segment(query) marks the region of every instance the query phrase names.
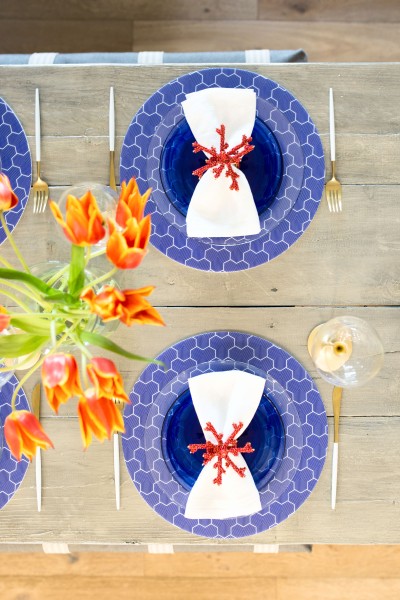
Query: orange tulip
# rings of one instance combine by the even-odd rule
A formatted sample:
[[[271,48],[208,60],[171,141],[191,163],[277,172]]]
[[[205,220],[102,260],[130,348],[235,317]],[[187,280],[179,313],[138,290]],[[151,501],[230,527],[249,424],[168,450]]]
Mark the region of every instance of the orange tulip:
[[[110,359],[99,357],[92,359],[90,364],[87,365],[87,371],[90,379],[94,386],[97,397],[109,398],[110,400],[117,399],[121,401],[129,403],[129,399],[123,387],[123,380],[114,363]]]
[[[78,405],[78,414],[82,438],[85,450],[89,446],[92,440],[92,434],[101,441],[107,438],[110,439],[112,433],[117,432],[124,432],[124,425],[122,416],[115,404],[115,402],[109,398],[97,397],[96,392],[94,388],[89,388],[80,399]]]
[[[44,361],[42,367],[42,380],[48,401],[53,410],[57,413],[59,408],[60,404],[65,403],[73,396],[82,394],[82,390],[80,384],[78,367],[75,358],[69,354],[54,354],[48,356]]]
[[[13,209],[18,203],[18,198],[12,189],[12,187],[8,177],[4,174],[0,173],[0,209],[1,211]]]
[[[30,461],[35,456],[37,447],[45,450],[51,447],[54,447],[52,442],[48,437],[36,417],[30,412],[26,410],[18,410],[9,414],[5,421],[4,430],[6,442],[13,456],[20,462],[23,453]]]
[[[107,256],[112,263],[117,267],[121,269],[132,269],[139,266],[147,252],[147,247],[150,236],[151,227],[150,214],[139,222],[134,218],[128,219],[126,228],[121,232],[117,230],[115,225],[110,219],[109,224],[109,238],[106,250]]]
[[[151,192],[151,188],[147,190],[144,195],[141,195],[136,181],[134,177],[132,177],[127,185],[125,181],[122,182],[120,195],[116,213],[116,222],[123,228],[125,228],[129,219],[134,218],[139,222],[143,219],[145,206]]]
[[[99,209],[95,198],[90,190],[80,198],[68,194],[66,206],[66,218],[64,219],[58,205],[54,202],[50,200],[50,207],[56,220],[60,225],[69,241],[78,246],[87,246],[98,243],[105,235],[106,231],[104,227],[104,219]]]
[[[92,312],[98,315],[105,322],[118,319],[129,326],[135,323],[158,325],[166,325],[157,311],[143,296],[149,296],[155,288],[151,286],[135,290],[125,290],[121,291],[111,286],[106,286],[97,296],[92,289],[87,290],[81,297],[84,301],[88,303]]]
[[[0,306],[0,332],[4,331],[9,325],[11,320],[11,316],[7,313],[7,311],[4,307]]]

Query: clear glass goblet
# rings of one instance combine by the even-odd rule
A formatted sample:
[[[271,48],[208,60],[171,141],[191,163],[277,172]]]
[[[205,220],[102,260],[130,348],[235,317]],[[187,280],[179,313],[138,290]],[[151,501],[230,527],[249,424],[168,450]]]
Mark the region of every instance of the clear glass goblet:
[[[308,340],[308,350],[317,370],[321,377],[333,385],[345,388],[349,388],[363,385],[377,375],[383,364],[384,349],[378,334],[372,326],[361,318],[350,316],[341,316],[332,319],[316,327],[311,333]]]

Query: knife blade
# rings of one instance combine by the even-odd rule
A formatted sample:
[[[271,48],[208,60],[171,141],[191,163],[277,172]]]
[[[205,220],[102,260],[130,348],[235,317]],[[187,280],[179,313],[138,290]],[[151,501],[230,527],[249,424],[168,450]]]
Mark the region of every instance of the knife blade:
[[[38,512],[41,512],[41,451],[39,446],[36,451],[35,470],[36,487],[37,505]],[[32,409],[35,416],[40,421],[40,414],[41,392],[41,384],[40,382],[35,385],[32,394]]]
[[[337,489],[338,467],[339,441],[339,424],[341,404],[343,388],[335,386],[332,393],[332,397],[334,420],[334,437],[332,461],[332,480],[331,503],[332,510],[334,510],[336,505]]]

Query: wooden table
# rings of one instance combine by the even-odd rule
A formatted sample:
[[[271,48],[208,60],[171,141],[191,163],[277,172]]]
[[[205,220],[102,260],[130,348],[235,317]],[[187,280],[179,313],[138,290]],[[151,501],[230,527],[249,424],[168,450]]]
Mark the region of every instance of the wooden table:
[[[377,328],[385,345],[385,364],[380,374],[366,387],[344,392],[337,511],[330,511],[331,447],[320,481],[309,499],[294,515],[272,530],[244,540],[220,542],[225,547],[236,544],[400,543],[400,318],[400,236],[400,85],[400,64],[313,64],[246,67],[279,81],[307,107],[318,128],[328,155],[328,87],[335,88],[338,173],[343,183],[343,214],[332,215],[323,201],[309,229],[292,248],[270,263],[251,270],[228,274],[207,273],[183,267],[152,249],[140,270],[127,276],[135,285],[156,284],[153,300],[169,326],[165,328],[139,327],[118,329],[118,341],[146,355],[154,355],[183,337],[206,330],[230,328],[264,336],[293,354],[311,372],[322,394],[332,430],[331,387],[318,377],[306,350],[307,334],[315,325],[335,315],[350,314],[364,318]],[[82,452],[74,400],[55,416],[46,408],[42,422],[57,446],[43,456],[43,513],[36,512],[34,469],[30,468],[17,494],[0,513],[0,540],[3,546],[60,542],[74,546],[102,544],[124,549],[150,543],[209,545],[209,541],[191,535],[162,520],[140,497],[122,464],[122,511],[115,510],[112,445],[95,443],[86,453]],[[194,66],[62,66],[50,67],[0,67],[1,94],[20,118],[34,149],[34,89],[40,86],[42,111],[42,168],[55,200],[66,186],[86,180],[108,183],[108,87],[115,86],[118,148],[134,113],[159,86],[188,71]],[[29,204],[16,230],[16,239],[31,262],[67,258],[69,249],[49,213],[35,217]],[[129,389],[141,370],[140,364],[119,361]],[[0,250],[9,258],[11,251],[6,244]],[[34,381],[25,387],[29,394]]]

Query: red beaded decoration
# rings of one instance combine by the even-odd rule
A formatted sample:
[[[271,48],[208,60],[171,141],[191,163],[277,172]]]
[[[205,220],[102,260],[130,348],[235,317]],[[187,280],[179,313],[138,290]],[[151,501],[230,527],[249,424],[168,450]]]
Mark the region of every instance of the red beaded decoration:
[[[217,445],[207,440],[205,444],[190,444],[188,448],[191,454],[201,449],[207,450],[203,455],[204,460],[203,465],[207,464],[216,456],[218,459],[214,466],[217,471],[217,475],[213,482],[215,484],[222,485],[222,475],[227,472],[223,467],[222,461],[225,460],[226,467],[232,467],[241,478],[245,477],[245,473],[246,467],[239,468],[229,457],[229,453],[237,456],[241,453],[250,453],[254,452],[250,442],[247,442],[245,446],[241,448],[237,448],[237,443],[236,436],[243,426],[242,422],[232,425],[233,431],[224,443],[223,440],[223,434],[218,434],[211,422],[207,422],[204,431],[208,431],[212,433],[217,441]]]
[[[205,165],[196,170],[192,174],[200,177],[209,169],[213,169],[214,177],[218,178],[226,166],[225,177],[231,177],[232,181],[230,189],[238,191],[239,188],[237,180],[240,175],[233,170],[232,165],[238,168],[243,157],[254,149],[254,145],[249,145],[253,138],[243,135],[242,142],[228,151],[229,144],[225,142],[225,125],[221,124],[220,129],[216,128],[216,132],[220,135],[220,148],[219,153],[213,145],[210,149],[193,142],[194,154],[202,151],[211,156],[206,159]]]

